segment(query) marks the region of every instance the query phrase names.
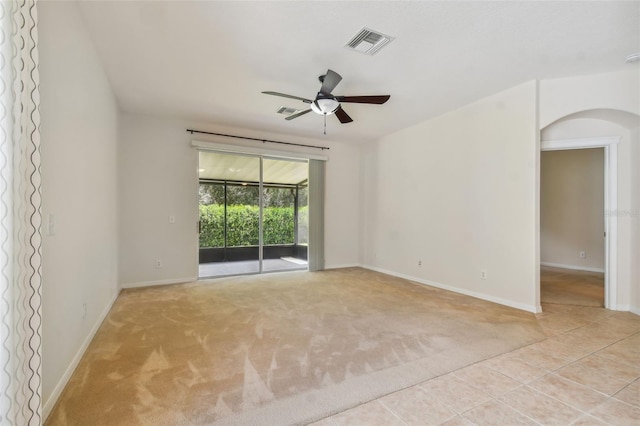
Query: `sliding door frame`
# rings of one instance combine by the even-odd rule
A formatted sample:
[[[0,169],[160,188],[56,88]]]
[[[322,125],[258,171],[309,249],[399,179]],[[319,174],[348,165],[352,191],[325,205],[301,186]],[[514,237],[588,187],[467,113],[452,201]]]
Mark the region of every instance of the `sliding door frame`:
[[[258,274],[263,274],[264,243],[263,226],[263,221],[264,197],[263,192],[264,184],[263,180],[264,164],[264,157],[259,155],[259,180],[258,184],[259,190],[259,195],[258,199],[259,205],[258,236],[258,262],[259,269]]]
[[[256,157],[260,159],[259,182],[259,260],[259,274],[263,273],[264,244],[263,225],[263,209],[264,167],[263,163],[265,159],[280,160],[301,161],[306,160],[309,165],[310,160],[328,161],[327,156],[264,149],[255,147],[251,147],[231,145],[212,142],[197,141],[193,140],[192,145],[199,152],[214,152],[224,154]],[[313,241],[309,238],[308,255],[310,259]],[[323,241],[320,242],[322,251],[324,247]],[[199,262],[196,262],[196,270],[198,271]],[[324,225],[320,223],[320,228],[324,230]],[[309,262],[308,270],[310,270],[311,262]],[[196,273],[199,279],[199,272]],[[322,253],[322,259],[325,257]],[[199,243],[197,240],[198,247],[199,249]],[[199,183],[199,175],[197,181]]]

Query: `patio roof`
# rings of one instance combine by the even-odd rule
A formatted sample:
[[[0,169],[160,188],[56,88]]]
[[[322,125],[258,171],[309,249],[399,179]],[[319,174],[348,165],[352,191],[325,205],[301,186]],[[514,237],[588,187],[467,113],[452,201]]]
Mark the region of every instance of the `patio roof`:
[[[250,182],[259,182],[259,157],[200,151],[199,156],[199,179],[205,179]],[[263,164],[263,181],[269,183],[298,184],[308,179],[308,162],[303,160],[285,160],[265,158]]]

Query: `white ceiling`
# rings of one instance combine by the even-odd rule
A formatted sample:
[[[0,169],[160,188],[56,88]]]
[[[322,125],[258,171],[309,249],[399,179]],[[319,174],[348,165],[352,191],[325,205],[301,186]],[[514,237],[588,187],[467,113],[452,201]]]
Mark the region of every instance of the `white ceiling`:
[[[594,2],[590,1],[542,2],[507,2],[289,1],[285,2],[161,1],[81,2],[81,10],[122,110],[309,137],[356,142],[369,141],[529,80],[606,72],[640,66],[624,64],[626,55],[640,51],[640,2]],[[311,113],[289,122],[275,111],[281,106],[303,108],[302,102],[260,94],[267,89],[312,99],[321,85],[317,78],[330,67],[344,77],[333,93],[337,95],[391,94],[391,99],[384,105],[343,105],[355,122],[341,125],[335,117],[328,117],[327,136],[322,135],[322,116]],[[397,38],[372,57],[342,47],[363,25]]]

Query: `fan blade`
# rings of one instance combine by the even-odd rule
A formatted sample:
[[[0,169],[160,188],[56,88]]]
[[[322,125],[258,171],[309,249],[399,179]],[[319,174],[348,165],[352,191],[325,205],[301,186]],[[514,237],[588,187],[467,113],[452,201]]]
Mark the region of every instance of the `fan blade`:
[[[320,92],[327,95],[330,94],[342,79],[340,75],[334,71],[330,69],[328,69],[327,73],[324,78],[321,87]]]
[[[339,120],[342,124],[348,123],[353,121],[353,119],[343,110],[341,106],[340,106],[334,113]]]
[[[285,118],[285,120],[291,120],[297,118],[310,112],[311,112],[311,109],[308,109],[292,115],[291,115]]]
[[[377,104],[384,104],[390,97],[390,95],[376,95],[374,96],[337,96],[335,97],[338,102],[354,103]]]
[[[264,91],[261,93],[265,94],[282,97],[299,100],[303,102],[311,104],[310,103],[313,101],[308,99],[291,95],[270,91]]]

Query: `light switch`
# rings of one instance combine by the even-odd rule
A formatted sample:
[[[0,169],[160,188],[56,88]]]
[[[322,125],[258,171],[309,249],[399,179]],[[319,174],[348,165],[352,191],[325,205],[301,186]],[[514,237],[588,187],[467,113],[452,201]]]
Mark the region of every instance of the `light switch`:
[[[171,215],[169,217],[169,222],[170,224],[174,224],[175,222],[175,216]]]

